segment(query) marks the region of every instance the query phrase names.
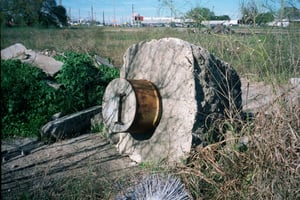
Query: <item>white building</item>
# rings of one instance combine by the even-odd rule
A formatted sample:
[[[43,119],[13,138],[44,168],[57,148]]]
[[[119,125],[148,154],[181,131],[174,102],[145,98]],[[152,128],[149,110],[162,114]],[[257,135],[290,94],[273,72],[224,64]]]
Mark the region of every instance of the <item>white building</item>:
[[[179,18],[163,17],[144,17],[142,22],[141,23],[145,26],[166,26],[172,24],[170,23],[174,23],[175,26],[180,27],[185,27],[189,24],[191,24],[195,23],[194,20],[190,19]],[[203,20],[202,25],[209,26],[219,25],[221,24],[227,26],[231,26],[238,25],[238,20],[212,20],[210,21],[204,21]]]
[[[289,20],[287,19],[281,19],[283,20],[279,20],[267,23],[269,26],[282,27],[288,27],[289,25]]]
[[[206,26],[213,26],[218,25],[231,26],[238,25],[238,20],[209,20],[207,21],[203,21],[202,24]]]

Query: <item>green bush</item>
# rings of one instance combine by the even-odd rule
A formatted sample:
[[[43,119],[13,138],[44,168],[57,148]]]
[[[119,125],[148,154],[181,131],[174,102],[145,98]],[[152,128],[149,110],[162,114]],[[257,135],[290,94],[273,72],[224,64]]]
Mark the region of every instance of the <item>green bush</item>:
[[[61,102],[60,108],[62,109],[63,114],[67,114],[71,113],[93,106],[98,105],[102,103],[102,98],[105,88],[110,81],[115,78],[119,76],[119,70],[105,67],[106,66],[95,67],[92,60],[89,55],[71,52],[67,52],[65,55],[58,58],[64,62],[62,69],[56,78],[57,82],[62,85],[60,92],[64,98]]]
[[[104,66],[95,67],[91,59],[88,55],[69,52],[59,58],[65,62],[62,69],[55,79],[61,85],[59,89],[55,90],[46,83],[47,76],[39,69],[15,60],[1,61],[1,106],[2,134],[2,138],[18,136],[24,137],[29,136],[39,135],[39,131],[42,126],[47,123],[53,114],[60,112],[64,115],[70,114],[92,106],[99,105],[102,103],[102,97],[106,86],[111,80],[119,76],[119,70],[108,68]]]
[[[1,109],[2,131],[2,137],[23,136],[27,136],[36,135],[39,131],[41,125],[47,122],[50,116],[55,113],[58,108],[55,103],[56,97],[56,92],[53,88],[49,87],[45,81],[46,75],[39,69],[23,63],[17,60],[11,60],[5,61],[1,60]]]

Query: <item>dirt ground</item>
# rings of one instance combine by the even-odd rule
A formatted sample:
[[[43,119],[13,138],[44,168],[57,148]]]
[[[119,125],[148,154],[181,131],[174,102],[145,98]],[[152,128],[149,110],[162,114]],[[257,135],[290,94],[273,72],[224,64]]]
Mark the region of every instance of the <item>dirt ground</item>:
[[[2,157],[1,170],[1,199],[14,199],[24,192],[30,193],[40,189],[53,187],[53,183],[63,179],[70,179],[75,176],[94,176],[95,178],[108,177],[112,180],[117,177],[125,176],[136,172],[140,169],[135,162],[131,161],[128,156],[119,154],[114,145],[111,144],[99,134],[86,134],[79,137],[54,143],[54,144],[47,145],[35,139],[30,138],[1,141],[1,153]],[[262,83],[249,82],[247,79],[242,79],[242,89],[244,110],[255,112],[262,110],[267,113],[270,108],[275,101],[284,96],[289,101],[300,104],[300,85],[299,81],[292,85],[286,85],[281,87],[269,85]]]
[[[93,175],[98,177],[96,178],[107,177],[112,179],[123,174],[129,173],[136,168],[136,163],[132,162],[127,156],[123,156],[117,153],[116,148],[102,138],[100,134],[86,134],[79,137],[55,143],[50,145],[46,145],[34,139],[27,139],[12,141],[2,141],[2,155],[4,155],[1,168],[1,193],[2,199],[14,199],[16,194],[23,191],[32,191],[49,186],[53,183],[63,178],[65,179],[72,178],[78,175],[82,176]]]

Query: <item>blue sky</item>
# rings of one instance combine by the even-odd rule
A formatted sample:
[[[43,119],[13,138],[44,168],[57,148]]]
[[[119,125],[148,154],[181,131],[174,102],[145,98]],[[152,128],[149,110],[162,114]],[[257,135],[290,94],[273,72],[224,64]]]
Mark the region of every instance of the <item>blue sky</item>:
[[[132,4],[134,12],[146,17],[167,17],[172,15],[169,8],[165,6],[162,6],[162,0],[94,0],[61,0],[62,4],[67,10],[68,14],[71,14],[71,19],[76,19],[80,18],[85,19],[91,18],[92,8],[94,13],[93,18],[97,20],[102,22],[103,16],[104,11],[105,21],[110,22],[115,19],[119,23],[130,21],[132,13]],[[208,8],[213,11],[217,15],[229,15],[233,19],[237,19],[240,15],[239,6],[240,8],[240,0],[173,0],[173,4],[176,11],[176,15],[179,16],[196,7],[204,7]],[[61,1],[57,0],[58,4]]]
[[[68,14],[71,15],[71,18],[77,20],[79,17],[83,19],[87,19],[91,18],[91,14],[93,9],[93,18],[101,22],[102,22],[104,13],[106,23],[110,23],[115,19],[119,23],[128,22],[131,20],[132,10],[132,6],[135,13],[139,13],[141,15],[145,17],[166,17],[171,16],[170,8],[162,6],[162,0],[62,0],[57,0],[58,4],[61,1],[63,6],[67,9]],[[231,19],[238,19],[240,16],[240,0],[173,0],[173,4],[176,10],[176,15],[179,16],[196,7],[204,7],[208,8],[216,14],[214,15],[229,15]]]

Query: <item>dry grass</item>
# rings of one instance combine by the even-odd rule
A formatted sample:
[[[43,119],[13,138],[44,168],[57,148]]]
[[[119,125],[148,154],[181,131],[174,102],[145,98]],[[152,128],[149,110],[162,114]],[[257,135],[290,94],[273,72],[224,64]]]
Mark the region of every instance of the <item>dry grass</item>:
[[[292,27],[288,29],[272,28],[262,28],[258,30],[254,29],[234,28],[235,34],[208,34],[203,30],[189,31],[192,29],[178,28],[124,28],[102,27],[55,29],[21,28],[1,28],[1,49],[17,42],[23,43],[27,48],[41,50],[47,49],[58,52],[72,51],[77,52],[93,54],[97,54],[104,58],[110,58],[115,66],[122,66],[123,62],[123,56],[126,49],[132,45],[145,40],[158,39],[165,37],[174,37],[182,39],[207,49],[221,59],[231,64],[241,75],[250,73],[255,75],[256,78],[271,82],[275,80],[285,81],[289,78],[299,76],[300,72],[300,46],[295,44],[300,43],[299,31],[299,27]]]
[[[283,104],[279,99],[272,105],[280,108],[270,114],[266,115],[263,111],[257,115],[253,122],[249,122],[244,123],[242,128],[240,127],[227,133],[226,139],[218,143],[211,144],[203,148],[197,148],[186,166],[177,168],[177,172],[181,175],[194,199],[294,199],[300,199],[300,193],[299,185],[300,179],[300,105],[295,105]],[[248,139],[247,145],[241,142],[241,138]],[[231,134],[230,138],[227,134]],[[223,122],[228,124],[228,121]]]
[[[47,49],[62,52],[69,51],[93,54],[97,54],[105,58],[110,58],[115,66],[121,66],[123,63],[123,57],[124,53],[128,47],[141,41],[146,40],[156,39],[168,36],[171,37],[185,37],[185,35],[171,29],[160,29],[138,28],[140,29],[124,28],[98,27],[93,27],[89,28],[56,29],[23,28],[5,28],[1,30],[1,48],[3,48],[18,42],[22,43],[29,49],[35,49],[40,50]]]

